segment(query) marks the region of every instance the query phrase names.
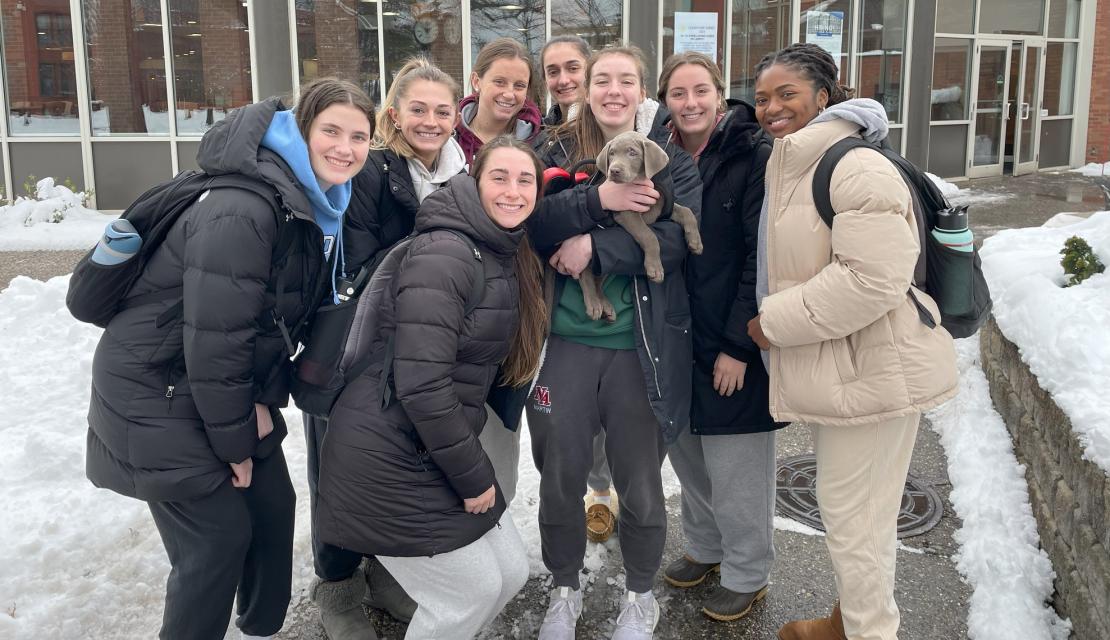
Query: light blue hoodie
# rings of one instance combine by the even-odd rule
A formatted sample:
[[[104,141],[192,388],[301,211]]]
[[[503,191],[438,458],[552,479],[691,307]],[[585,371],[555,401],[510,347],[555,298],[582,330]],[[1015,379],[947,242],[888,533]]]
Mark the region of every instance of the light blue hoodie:
[[[291,110],[276,111],[262,142],[262,146],[275,152],[288,164],[312,205],[315,221],[323,233],[325,258],[330,259],[333,249],[338,252],[332,268],[333,302],[339,302],[334,289],[336,271],[346,274],[342,238],[343,216],[351,198],[352,190],[351,181],[332,186],[325,192],[321,189],[317,178],[312,170],[307,143],[301,134]]]

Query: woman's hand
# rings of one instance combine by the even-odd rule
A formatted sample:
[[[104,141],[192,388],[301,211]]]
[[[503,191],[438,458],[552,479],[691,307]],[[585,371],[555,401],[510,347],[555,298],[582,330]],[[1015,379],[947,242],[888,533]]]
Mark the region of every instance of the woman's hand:
[[[740,390],[743,386],[747,364],[721,352],[715,362],[713,374],[714,389],[722,396],[729,397],[736,391]]]
[[[491,485],[491,487],[477,497],[464,499],[464,508],[468,513],[475,514],[479,514],[484,513],[494,506],[496,493],[495,486]]]
[[[588,233],[574,236],[565,240],[549,261],[550,265],[560,273],[578,279],[580,273],[589,266],[593,254],[592,237]]]
[[[598,187],[598,193],[601,205],[605,209],[611,211],[631,211],[639,213],[645,213],[660,199],[660,193],[654,189],[652,181],[648,179],[644,179],[626,183],[617,183],[610,181],[605,182]]]
[[[247,488],[251,485],[253,466],[253,462],[252,458],[248,458],[239,463],[229,463],[233,474],[232,481],[233,488]]]
[[[764,351],[769,350],[771,344],[765,335],[762,329],[760,319],[762,314],[758,314],[748,322],[747,329],[748,334],[759,348]]]
[[[256,419],[259,441],[272,433],[273,427],[272,417],[267,406],[259,403],[255,403]]]

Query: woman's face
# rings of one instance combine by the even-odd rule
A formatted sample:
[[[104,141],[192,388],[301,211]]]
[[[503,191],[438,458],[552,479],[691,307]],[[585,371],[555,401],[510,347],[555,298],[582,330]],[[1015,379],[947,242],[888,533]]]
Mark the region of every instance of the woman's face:
[[[496,224],[505,229],[514,229],[525,221],[534,210],[538,191],[538,180],[532,159],[526,152],[512,148],[497,148],[490,152],[478,180],[479,197],[486,213]]]
[[[558,43],[548,47],[543,58],[544,72],[547,88],[552,97],[564,112],[584,93],[586,61],[576,46],[568,43]]]
[[[791,67],[780,64],[776,64],[764,70],[757,78],[755,90],[755,110],[757,119],[765,131],[775,138],[782,138],[801,129],[813,119],[828,102],[828,92],[823,88],[816,92],[813,83],[801,72]]]
[[[451,90],[443,84],[426,80],[417,80],[410,85],[405,95],[399,99],[397,109],[389,108],[389,114],[395,126],[399,128],[403,137],[422,160],[434,161],[452,134],[457,120],[457,109]]]
[[[515,117],[524,105],[529,84],[529,68],[526,62],[517,58],[498,58],[480,78],[475,72],[470,76],[473,89],[479,94],[478,104],[479,112],[494,122],[507,122]]]
[[[634,60],[624,54],[611,54],[600,57],[592,67],[588,90],[588,98],[589,106],[598,124],[605,130],[612,132],[626,131],[633,126],[637,108],[644,98],[645,93],[637,66]]]
[[[701,135],[711,130],[715,123],[721,97],[708,70],[697,64],[683,64],[676,68],[671,75],[665,97],[666,105],[672,116],[672,121],[681,134],[688,137]]]
[[[311,167],[322,189],[326,190],[335,185],[345,183],[361,170],[366,160],[371,140],[371,125],[366,114],[352,105],[336,103],[330,106],[319,113],[311,123],[307,142]]]

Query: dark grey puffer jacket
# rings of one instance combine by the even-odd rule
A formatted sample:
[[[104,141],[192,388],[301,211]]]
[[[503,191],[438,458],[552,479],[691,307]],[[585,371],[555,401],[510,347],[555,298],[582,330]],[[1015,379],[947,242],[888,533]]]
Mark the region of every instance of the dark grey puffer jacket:
[[[483,402],[497,374],[499,363],[507,356],[518,319],[518,287],[512,262],[524,229],[507,231],[494,224],[481,207],[474,179],[460,174],[425,199],[416,217],[417,236],[402,262],[381,312],[382,326],[368,371],[345,388],[332,412],[322,454],[315,528],[321,541],[368,555],[429,556],[457,549],[478,539],[494,526],[506,507],[498,487],[496,506],[480,516],[464,512],[462,499],[477,497],[495,483],[493,468],[477,439],[487,418]],[[385,359],[385,338],[394,335],[393,387],[397,399],[383,409],[382,363]],[[463,316],[475,279],[484,277],[483,298],[469,315]],[[484,266],[457,234],[439,229],[453,229],[470,236],[481,253]]]
[[[275,98],[237,110],[206,133],[197,158],[201,168],[211,175],[238,174],[242,187],[214,188],[184,212],[151,258],[132,291],[137,294],[183,286],[183,315],[159,328],[155,318],[177,302],[173,300],[140,306],[119,312],[106,328],[94,356],[85,472],[94,485],[144,500],[179,501],[206,495],[231,477],[228,463],[271,455],[287,432],[278,408],[287,405],[291,370],[284,339],[273,318],[275,313],[291,327],[311,311],[322,293],[325,274],[321,232],[314,221],[309,202],[285,162],[259,144],[276,110],[285,108]],[[254,403],[271,405],[275,431],[264,440],[258,441]],[[294,236],[283,270],[273,264],[280,225]],[[285,294],[276,297],[277,280],[283,272]],[[283,221],[271,205],[276,198],[281,204]]]

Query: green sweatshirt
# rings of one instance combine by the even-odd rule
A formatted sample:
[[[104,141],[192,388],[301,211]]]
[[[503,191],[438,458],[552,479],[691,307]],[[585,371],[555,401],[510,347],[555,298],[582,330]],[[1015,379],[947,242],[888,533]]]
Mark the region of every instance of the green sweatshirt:
[[[568,277],[553,314],[551,332],[567,340],[589,346],[621,350],[636,349],[634,330],[633,285],[630,276],[611,276],[604,281],[603,290],[615,309],[617,319],[612,324],[603,319],[593,320],[587,315],[580,285],[577,280]]]

